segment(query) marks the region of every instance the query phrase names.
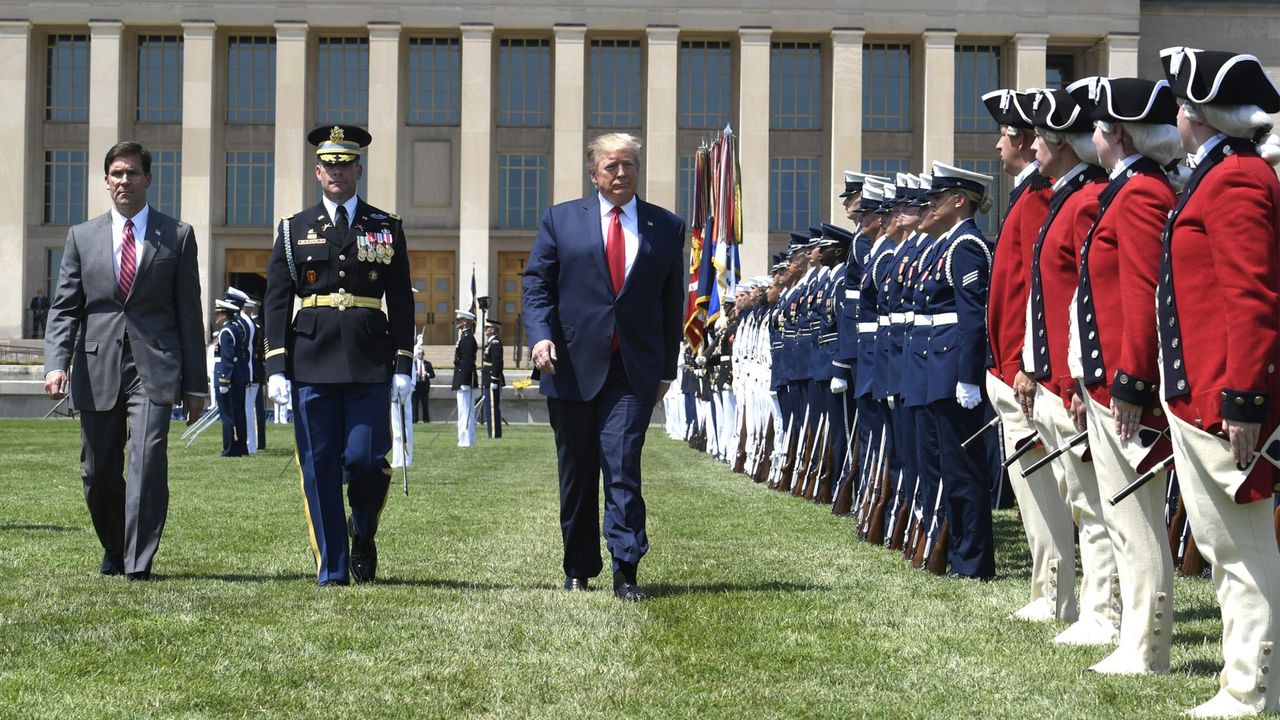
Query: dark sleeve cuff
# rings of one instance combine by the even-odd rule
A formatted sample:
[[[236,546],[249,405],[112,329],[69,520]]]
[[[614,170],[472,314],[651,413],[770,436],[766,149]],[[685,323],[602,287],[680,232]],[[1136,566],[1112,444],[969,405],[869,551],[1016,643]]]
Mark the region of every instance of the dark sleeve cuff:
[[[1140,378],[1128,373],[1122,369],[1118,369],[1115,374],[1111,390],[1112,397],[1116,399],[1146,408],[1152,406],[1156,398],[1157,382],[1146,378]]]
[[[1266,393],[1261,393],[1226,389],[1222,391],[1222,399],[1221,413],[1222,418],[1239,422],[1262,423],[1268,419],[1268,397]]]
[[[282,374],[286,372],[287,359],[285,353],[276,355],[265,358],[265,369],[268,377],[275,374]]]

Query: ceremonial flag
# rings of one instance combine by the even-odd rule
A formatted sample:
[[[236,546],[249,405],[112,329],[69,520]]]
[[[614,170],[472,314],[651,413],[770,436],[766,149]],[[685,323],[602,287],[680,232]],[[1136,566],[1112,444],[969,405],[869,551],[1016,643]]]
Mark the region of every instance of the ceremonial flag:
[[[694,184],[689,213],[691,228],[691,246],[688,288],[684,329],[686,342],[696,350],[700,345],[706,320],[705,308],[699,306],[698,301],[706,235],[707,193],[709,181],[709,148],[704,144],[695,152],[694,175]]]
[[[475,269],[474,264],[473,266],[471,275],[470,286],[471,296],[470,311],[472,315],[478,318],[477,309],[477,287]]]
[[[720,317],[723,299],[734,295],[740,276],[739,246],[741,239],[741,190],[735,137],[731,128],[727,126],[713,142],[707,154],[709,163],[705,174],[696,177],[696,191],[706,190],[701,207],[695,196],[694,231],[698,260],[695,276],[691,257],[691,288],[696,287],[696,295],[688,312],[685,327],[686,339],[695,350],[702,344],[706,328]],[[703,166],[699,163],[694,170],[701,170]],[[699,211],[704,214],[700,223]]]

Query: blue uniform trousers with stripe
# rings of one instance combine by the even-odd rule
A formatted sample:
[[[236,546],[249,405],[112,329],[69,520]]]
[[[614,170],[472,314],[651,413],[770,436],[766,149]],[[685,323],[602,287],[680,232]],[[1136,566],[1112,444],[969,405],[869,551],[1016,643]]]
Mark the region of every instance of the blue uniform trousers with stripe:
[[[363,539],[372,540],[377,531],[378,517],[387,499],[390,477],[386,456],[391,450],[390,412],[390,386],[384,383],[336,384],[313,384],[295,383],[293,403],[296,442],[304,500],[317,567],[318,582],[347,582],[349,578],[349,553],[348,530],[341,486],[347,481],[352,524],[356,534]]]

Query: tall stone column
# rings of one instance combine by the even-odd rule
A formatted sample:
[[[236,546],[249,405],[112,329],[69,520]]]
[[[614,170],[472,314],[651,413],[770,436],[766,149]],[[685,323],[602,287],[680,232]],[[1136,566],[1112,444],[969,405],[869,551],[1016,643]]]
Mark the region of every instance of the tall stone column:
[[[862,128],[863,44],[865,32],[859,28],[836,28],[831,31],[832,45],[832,72],[830,138],[829,216],[834,224],[848,226],[840,194],[843,190],[843,174],[845,170],[860,171],[862,159]]]
[[[1016,33],[1009,44],[1014,56],[1014,74],[1012,80],[1014,89],[1025,90],[1032,88],[1043,88],[1046,80],[1046,60],[1048,33]]]
[[[36,287],[44,287],[45,258],[41,254],[28,259],[27,205],[33,190],[40,185],[44,160],[29,151],[32,109],[27,102],[32,74],[31,61],[31,24],[24,20],[0,20],[0,67],[7,68],[0,76],[0,96],[6,99],[5,113],[0,113],[0,136],[12,139],[8,152],[10,167],[18,173],[17,179],[0,196],[0,266],[11,269],[21,269],[18,276],[9,275],[9,282],[0,283],[0,337],[17,338],[22,336],[27,305]],[[99,176],[91,173],[101,188]]]
[[[397,23],[370,23],[368,27],[369,37],[369,67],[370,71],[368,104],[369,110],[368,128],[373,140],[367,151],[369,171],[366,182],[370,203],[391,212],[398,212],[399,160],[402,154],[401,141],[402,114],[400,86],[403,74],[401,64],[401,25]]]
[[[197,240],[202,295],[201,302],[207,318],[212,309],[212,298],[222,290],[212,282],[213,257],[211,232],[213,224],[213,212],[210,200],[213,180],[214,114],[215,103],[216,27],[212,22],[192,21],[183,23],[183,81],[181,192],[182,219],[192,226]]]
[[[102,177],[96,170],[108,150],[122,139],[122,94],[124,90],[121,74],[123,55],[123,23],[115,20],[96,20],[90,22],[89,113],[88,144],[87,153],[89,161],[87,206],[87,219],[108,211],[112,207],[110,197],[104,188]]]
[[[309,98],[307,91],[308,61],[307,49],[309,28],[305,22],[283,21],[275,23],[277,36],[276,51],[276,112],[274,154],[274,189],[273,206],[276,216],[288,216],[312,204],[306,202],[308,181],[312,177],[308,172],[315,164],[308,161],[306,153],[307,113]]]
[[[941,30],[926,30],[923,34],[924,58],[923,73],[924,77],[923,110],[919,116],[923,125],[923,167],[928,167],[933,160],[951,164],[954,160],[955,33],[954,29]]]
[[[770,57],[772,29],[767,27],[742,27],[739,31],[740,55],[739,90],[739,148],[738,159],[742,178],[751,180],[742,182],[742,233],[740,255],[743,277],[762,274],[766,271],[768,263],[769,220],[770,96]]]
[[[462,25],[462,53],[460,115],[460,175],[460,237],[458,259],[458,308],[470,303],[470,275],[474,266],[478,295],[488,295],[490,243],[490,185],[493,162],[492,151],[492,89],[495,81],[492,70],[493,25],[476,23]]]
[[[1139,35],[1135,33],[1110,33],[1101,42],[1103,54],[1102,64],[1105,69],[1104,74],[1109,77],[1136,77],[1138,73],[1138,61]]]
[[[676,207],[678,174],[677,142],[678,27],[670,25],[651,25],[646,28],[647,48],[647,84],[645,160],[642,170],[645,186],[644,196],[646,200],[681,214],[686,210]]]
[[[585,24],[556,24],[555,29],[554,76],[553,161],[553,177],[552,200],[556,203],[581,197],[583,186],[585,72]]]

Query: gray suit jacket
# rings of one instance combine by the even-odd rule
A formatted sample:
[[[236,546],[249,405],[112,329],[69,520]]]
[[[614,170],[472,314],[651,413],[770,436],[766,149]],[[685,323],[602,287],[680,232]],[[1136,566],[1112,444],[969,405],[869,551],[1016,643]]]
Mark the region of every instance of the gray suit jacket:
[[[57,286],[52,298],[45,337],[45,372],[69,369],[72,406],[80,410],[101,411],[113,409],[120,394],[122,342],[127,330],[136,367],[148,399],[157,404],[173,404],[184,394],[207,394],[204,330],[196,241],[192,227],[151,208],[136,278],[127,298],[120,295],[112,256],[111,217],[110,212],[69,229]]]

